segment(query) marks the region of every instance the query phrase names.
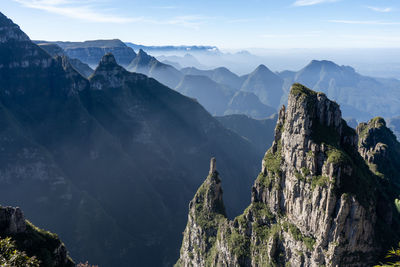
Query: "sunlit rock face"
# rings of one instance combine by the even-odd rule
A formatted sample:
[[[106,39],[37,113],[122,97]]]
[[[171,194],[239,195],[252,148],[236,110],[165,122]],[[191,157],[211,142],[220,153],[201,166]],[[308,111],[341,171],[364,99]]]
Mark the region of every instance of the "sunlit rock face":
[[[211,212],[199,200],[199,196],[207,196],[207,189],[213,191],[208,177],[190,204],[188,222],[184,235],[180,257],[176,266],[266,266],[271,265],[283,266],[370,266],[378,262],[382,252],[397,241],[399,236],[399,213],[396,209],[395,204],[398,191],[398,176],[393,178],[394,171],[386,173],[378,167],[386,165],[394,166],[400,154],[399,144],[381,119],[375,119],[358,127],[358,134],[342,119],[339,105],[329,99],[322,93],[314,92],[299,84],[294,84],[291,89],[287,107],[282,107],[275,130],[275,139],[271,147],[266,153],[262,163],[262,169],[252,189],[252,203],[243,213],[232,221],[228,220],[222,212],[215,211]],[[393,159],[387,158],[389,146]]]

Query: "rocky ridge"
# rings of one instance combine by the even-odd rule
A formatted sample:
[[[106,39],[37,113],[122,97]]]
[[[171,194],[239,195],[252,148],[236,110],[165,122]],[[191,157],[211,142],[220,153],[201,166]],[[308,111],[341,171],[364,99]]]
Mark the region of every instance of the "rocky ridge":
[[[127,66],[136,56],[135,51],[130,47],[129,47],[121,41],[117,39],[111,40],[99,40],[80,42],[54,42],[58,45],[65,51],[69,58],[78,59],[87,64],[93,67],[97,66],[99,62],[104,55],[108,53],[112,53],[115,57],[117,61],[120,65]]]
[[[144,74],[157,80],[171,88],[175,88],[181,80],[183,76],[181,72],[172,66],[162,63],[155,58],[149,55],[141,49],[140,49],[137,55],[130,63],[126,68],[130,71]]]
[[[201,196],[208,196],[207,187],[213,196],[217,192],[216,200],[222,198],[222,190],[214,191],[209,176],[197,193],[189,208],[188,222],[184,235],[180,257],[176,266],[370,266],[376,263],[384,250],[399,238],[397,199],[395,193],[398,189],[398,172],[378,173],[382,162],[379,158],[387,155],[385,148],[398,158],[400,154],[397,149],[399,144],[381,119],[375,119],[364,125],[358,126],[359,140],[356,131],[348,126],[341,116],[339,105],[331,101],[322,93],[317,93],[299,84],[294,84],[289,95],[288,106],[281,109],[275,132],[275,139],[272,146],[266,153],[262,163],[262,169],[252,189],[252,200],[250,206],[242,214],[230,222],[219,209],[208,208],[216,203],[208,201],[208,205],[201,205]],[[386,158],[391,166],[398,166],[392,158]],[[387,138],[383,140],[379,132],[384,132]]]
[[[57,266],[61,267],[76,266],[69,256],[67,250],[64,245],[60,240],[57,235],[51,233],[40,229],[36,227],[30,222],[25,220],[23,213],[19,208],[9,207],[0,207],[0,237],[3,238],[10,237],[17,242],[16,243],[18,250],[26,252],[28,256],[35,256],[40,262],[40,266]]]
[[[79,72],[82,76],[87,78],[93,73],[93,69],[92,69],[86,64],[76,58],[69,58],[62,48],[56,44],[52,43],[38,43],[38,46],[54,57],[60,56],[61,57],[66,57],[75,70]]]

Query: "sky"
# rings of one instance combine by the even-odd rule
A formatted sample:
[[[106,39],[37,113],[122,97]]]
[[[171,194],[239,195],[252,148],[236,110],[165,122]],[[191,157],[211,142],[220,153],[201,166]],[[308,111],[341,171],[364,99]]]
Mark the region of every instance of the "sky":
[[[400,48],[400,0],[197,0],[81,0],[0,0],[0,11],[20,26],[33,40],[70,41],[77,41],[118,38],[126,42],[148,45],[208,45],[217,46],[221,49],[270,48],[274,49],[303,48]]]

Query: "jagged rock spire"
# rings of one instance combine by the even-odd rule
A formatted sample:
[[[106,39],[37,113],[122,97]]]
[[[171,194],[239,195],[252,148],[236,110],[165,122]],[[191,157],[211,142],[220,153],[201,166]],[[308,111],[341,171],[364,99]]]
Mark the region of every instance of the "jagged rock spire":
[[[400,233],[397,223],[400,219],[398,194],[400,146],[382,118],[373,119],[367,124],[363,124],[357,129],[360,136],[359,153],[357,146],[357,133],[342,119],[339,105],[327,98],[325,94],[315,92],[299,84],[294,84],[291,90],[287,107],[281,109],[275,132],[275,141],[264,157],[262,171],[258,177],[252,190],[252,203],[243,213],[232,221],[215,219],[216,212],[208,207],[215,207],[217,193],[218,175],[209,175],[191,203],[188,225],[186,229],[179,261],[180,266],[205,266],[209,263],[213,266],[262,266],[272,265],[285,266],[287,262],[292,266],[370,266],[379,261],[379,254],[389,246],[400,239]],[[216,165],[212,160],[210,167],[210,174]],[[213,224],[206,223],[210,219]],[[382,224],[386,229],[382,230]]]
[[[209,175],[211,175],[215,173],[216,171],[216,158],[214,157],[212,157],[210,161],[210,166]]]
[[[112,53],[109,53],[105,54],[102,58],[100,62],[101,65],[118,65],[113,54]]]
[[[123,77],[126,77],[129,73],[121,66],[116,62],[115,58],[112,53],[106,53],[102,58],[99,64],[90,78],[91,84],[91,88],[97,90],[102,90],[105,88],[109,89],[112,88],[121,88],[124,80]]]

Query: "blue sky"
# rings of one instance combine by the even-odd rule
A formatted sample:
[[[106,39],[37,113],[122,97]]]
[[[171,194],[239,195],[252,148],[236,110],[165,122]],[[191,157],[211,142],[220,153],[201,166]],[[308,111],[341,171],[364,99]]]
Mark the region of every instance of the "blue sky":
[[[259,48],[375,48],[400,47],[400,0],[202,0],[196,1],[184,0],[24,0],[1,0],[0,11],[17,23],[32,39],[51,40],[68,40],[75,41],[118,38],[122,40],[148,45],[215,45],[221,48],[232,49]]]

